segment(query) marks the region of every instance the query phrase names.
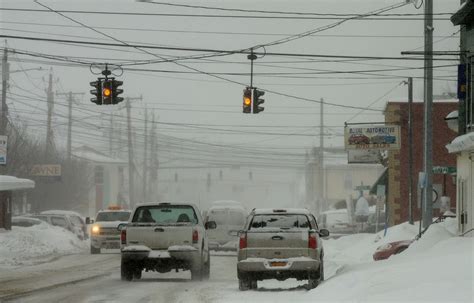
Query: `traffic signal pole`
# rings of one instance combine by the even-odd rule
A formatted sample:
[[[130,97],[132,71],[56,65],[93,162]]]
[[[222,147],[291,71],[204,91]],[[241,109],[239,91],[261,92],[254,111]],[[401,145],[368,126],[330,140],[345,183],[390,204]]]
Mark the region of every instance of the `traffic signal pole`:
[[[131,100],[142,100],[142,97],[136,98],[132,98],[128,97],[126,100],[127,122],[128,142],[128,155],[129,187],[129,205],[132,209],[136,204],[134,192],[134,174],[135,170],[134,163],[132,136],[131,111]]]
[[[69,93],[56,93],[56,95],[61,96],[61,95],[66,96],[68,96],[68,125],[67,146],[67,160],[71,162],[72,146],[72,115],[73,107],[72,109],[74,99],[73,96],[78,95],[83,95],[83,93],[74,93],[70,91]]]
[[[7,83],[9,74],[8,61],[8,51],[6,47],[5,46],[2,61],[2,91],[1,112],[0,134],[1,135],[6,135],[7,119],[7,111],[8,111],[6,103],[7,93]]]

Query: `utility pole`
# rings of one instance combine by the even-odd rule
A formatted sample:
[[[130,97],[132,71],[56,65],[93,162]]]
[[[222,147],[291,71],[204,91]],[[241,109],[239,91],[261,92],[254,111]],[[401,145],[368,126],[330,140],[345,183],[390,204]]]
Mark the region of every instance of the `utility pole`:
[[[126,97],[127,122],[128,142],[128,159],[129,183],[129,200],[130,208],[134,207],[136,203],[134,193],[134,174],[135,170],[133,158],[133,150],[132,135],[131,112],[131,100],[142,100],[141,96],[138,98],[134,98]]]
[[[0,135],[6,135],[7,133],[7,116],[8,110],[6,102],[7,96],[7,87],[8,87],[7,83],[9,76],[8,52],[8,51],[6,47],[5,46],[2,62],[2,91],[1,112]]]
[[[147,126],[148,128],[147,117],[148,119],[147,110],[145,106],[144,132],[144,139],[145,137],[144,146],[144,152],[143,173],[143,201],[146,202],[147,200],[147,185],[148,179],[147,181],[148,163],[148,154],[147,156],[148,148],[148,133]]]
[[[153,194],[154,193],[158,193],[157,189],[158,185],[157,180],[158,163],[157,154],[157,146],[156,133],[155,114],[153,110],[152,115],[152,125],[151,132],[150,145],[151,167],[152,168],[150,172],[150,181],[149,183],[153,186],[149,187],[149,192],[152,193],[151,189],[153,188],[154,190]],[[153,197],[154,199],[157,197]]]
[[[433,213],[432,200],[433,191],[432,180],[433,171],[432,170],[432,149],[433,145],[432,138],[433,134],[432,125],[433,84],[433,19],[433,0],[425,0],[425,30],[425,46],[424,50],[425,54],[424,67],[424,146],[424,163],[423,168],[426,175],[426,185],[424,189],[424,203],[422,211],[423,227],[426,229],[432,222]]]
[[[409,224],[414,224],[413,213],[413,107],[412,109],[413,101],[413,78],[409,76],[408,81],[408,137],[409,159],[409,163],[408,176],[409,180],[408,191],[409,200],[408,217]]]
[[[47,105],[48,109],[47,116],[47,121],[46,140],[45,159],[49,159],[51,153],[53,148],[53,137],[51,125],[52,116],[54,104],[53,84],[52,81],[53,77],[52,73],[52,69],[50,69],[49,80],[48,88],[46,92],[47,96]]]
[[[110,115],[110,119],[109,136],[109,156],[112,156],[113,152],[113,112],[111,112]]]
[[[83,93],[74,93],[70,91],[70,92],[66,94],[64,93],[57,93],[58,96],[63,95],[67,95],[68,97],[68,125],[67,146],[67,159],[70,163],[71,159],[72,149],[72,107],[74,99],[73,96],[78,95],[83,95]]]
[[[319,146],[320,146],[319,151],[319,186],[320,190],[319,194],[320,200],[320,208],[321,212],[326,210],[326,208],[324,196],[324,118],[323,114],[324,106],[324,100],[325,99],[321,98],[320,103],[320,125]]]

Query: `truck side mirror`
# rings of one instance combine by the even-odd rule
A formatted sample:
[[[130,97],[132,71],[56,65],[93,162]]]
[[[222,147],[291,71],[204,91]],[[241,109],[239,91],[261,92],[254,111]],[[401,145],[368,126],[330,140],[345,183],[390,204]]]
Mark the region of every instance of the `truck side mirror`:
[[[324,238],[324,237],[328,237],[330,233],[329,230],[325,229],[320,229],[319,231],[319,235]]]
[[[90,224],[94,223],[94,220],[91,220],[90,217],[86,217],[86,221],[85,219],[86,224]]]
[[[216,229],[217,226],[215,221],[209,221],[205,223],[205,227],[206,231],[208,229]]]

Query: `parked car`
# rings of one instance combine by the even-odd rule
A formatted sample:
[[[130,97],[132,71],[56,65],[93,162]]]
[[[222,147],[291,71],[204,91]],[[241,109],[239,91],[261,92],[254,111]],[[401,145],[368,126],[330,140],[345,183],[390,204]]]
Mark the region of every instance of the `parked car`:
[[[216,223],[212,221],[204,223],[199,210],[195,205],[186,203],[173,204],[167,203],[149,203],[136,206],[126,226],[121,231],[121,278],[125,280],[140,279],[143,270],[152,271],[163,273],[173,270],[190,270],[192,280],[208,279],[210,274],[210,254],[206,229],[215,229]]]
[[[12,226],[25,227],[29,227],[42,224],[43,223],[45,222],[39,219],[26,216],[14,216],[16,217],[12,217]]]
[[[101,248],[117,249],[120,248],[120,231],[118,228],[119,224],[127,223],[130,217],[131,212],[132,211],[114,207],[106,210],[102,210],[98,212],[91,228],[91,239],[90,250],[91,254],[101,254]]]
[[[350,145],[363,144],[370,144],[370,141],[369,137],[366,136],[361,134],[354,134],[349,137],[348,141]]]
[[[84,235],[83,231],[81,227],[73,224],[70,217],[68,215],[60,214],[40,214],[36,215],[32,215],[31,217],[39,219],[44,221],[54,226],[58,226],[63,228],[71,232],[76,235],[79,239],[83,240],[84,239]]]
[[[87,227],[85,220],[82,216],[82,215],[76,212],[67,210],[47,210],[49,211],[44,211],[39,214],[43,214],[50,215],[48,214],[60,215],[64,215],[69,216],[69,217],[71,221],[75,226],[79,226],[82,230],[84,235],[84,239],[86,239],[89,237]]]
[[[415,240],[403,240],[401,241],[397,241],[388,243],[378,247],[373,255],[373,258],[375,261],[388,259],[390,256],[401,253],[402,252],[408,248]]]
[[[256,289],[258,280],[270,279],[285,280],[289,278],[295,278],[299,280],[308,280],[309,288],[314,288],[324,280],[324,251],[321,238],[329,236],[329,230],[319,228],[315,218],[307,209],[255,209],[251,213],[244,229],[239,232],[239,244],[237,270],[240,290]]]
[[[378,135],[371,137],[370,140],[372,144],[394,144],[396,141],[396,137],[391,135]]]
[[[242,205],[238,202],[229,203],[231,202],[226,200],[227,203],[216,202],[207,210],[205,218],[205,222],[211,221],[215,221],[217,226],[216,229],[210,230],[208,232],[209,244],[209,248],[213,250],[237,250],[238,239],[235,235],[231,235],[230,232],[234,230],[241,230],[244,226],[248,213]]]
[[[341,235],[352,234],[357,231],[357,225],[351,223],[349,215],[347,209],[338,209],[336,210],[331,210],[323,212],[320,214],[318,222],[321,228],[328,229],[334,236]]]

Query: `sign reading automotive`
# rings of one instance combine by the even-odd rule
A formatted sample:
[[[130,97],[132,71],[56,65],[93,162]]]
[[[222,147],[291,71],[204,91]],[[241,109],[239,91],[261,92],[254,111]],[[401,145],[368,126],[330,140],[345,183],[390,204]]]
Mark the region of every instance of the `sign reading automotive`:
[[[31,176],[50,177],[57,177],[61,176],[61,165],[57,164],[47,164],[45,165],[34,165],[31,171]]]
[[[363,150],[395,150],[400,149],[400,126],[396,125],[378,125],[367,124],[363,125],[355,125],[353,126],[349,125],[345,127],[345,146],[346,150],[354,149]]]
[[[3,136],[0,136],[0,164],[2,165],[6,165],[7,155],[7,144],[8,138],[9,137],[1,135]]]

